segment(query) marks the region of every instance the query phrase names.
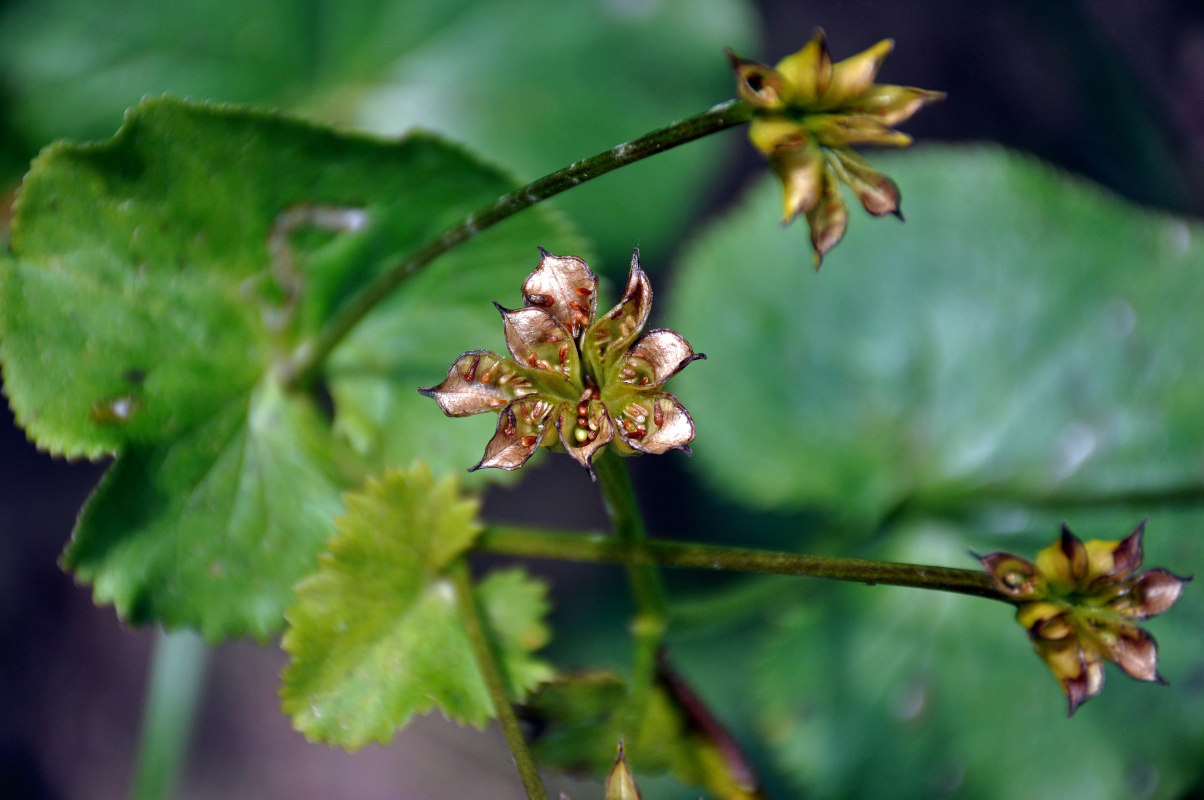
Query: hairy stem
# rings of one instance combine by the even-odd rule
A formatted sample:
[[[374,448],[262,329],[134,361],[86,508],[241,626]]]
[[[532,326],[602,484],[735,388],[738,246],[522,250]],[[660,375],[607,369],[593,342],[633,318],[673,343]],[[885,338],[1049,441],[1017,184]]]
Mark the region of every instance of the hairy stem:
[[[478,540],[477,546],[481,551],[512,556],[603,563],[621,563],[632,567],[651,566],[788,575],[874,584],[884,584],[945,591],[1007,601],[993,586],[985,571],[849,558],[835,558],[741,548],[650,540],[629,543],[606,535],[536,531],[503,527],[490,527]]]
[[[523,735],[513,707],[510,702],[502,669],[495,656],[466,561],[461,558],[449,571],[454,583],[461,621],[467,631],[476,662],[481,672],[500,727],[510,749],[529,800],[548,800],[548,796],[539,776],[537,767]]]
[[[488,206],[473,213],[414,250],[388,269],[351,299],[334,317],[315,339],[304,343],[295,351],[283,372],[285,381],[292,387],[305,387],[312,383],[326,357],[365,316],[411,276],[446,252],[509,217],[557,194],[619,168],[702,137],[748,121],[751,113],[746,105],[731,99],[703,113],[654,131],[632,141],[574,163],[504,195]]]

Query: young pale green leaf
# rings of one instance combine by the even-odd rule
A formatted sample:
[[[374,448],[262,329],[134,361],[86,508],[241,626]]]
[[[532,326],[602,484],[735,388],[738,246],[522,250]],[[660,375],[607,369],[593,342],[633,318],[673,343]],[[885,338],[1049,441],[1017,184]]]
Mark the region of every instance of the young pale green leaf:
[[[1204,358],[1198,312],[1204,296],[1198,265],[1204,260],[1204,226],[1131,205],[1025,157],[994,148],[927,148],[883,157],[883,168],[897,179],[907,200],[907,223],[859,226],[829,258],[821,275],[809,274],[805,239],[776,225],[777,189],[767,179],[742,207],[700,240],[686,257],[669,316],[724,375],[722,391],[714,391],[713,372],[680,375],[674,390],[693,413],[698,433],[692,464],[727,495],[760,507],[818,507],[875,520],[907,498],[933,503],[983,487],[1019,499],[1054,492],[1089,492],[1117,486],[1154,488],[1198,481],[1200,452],[1204,447]]]
[[[196,626],[212,637],[249,633],[264,636],[278,629],[290,586],[311,567],[343,490],[370,468],[424,457],[460,468],[475,461],[487,429],[450,425],[413,389],[438,377],[455,354],[498,336],[495,319],[479,310],[509,293],[537,256],[536,245],[573,249],[581,242],[538,208],[507,226],[485,232],[408,283],[366,319],[320,377],[334,398],[334,424],[322,418],[316,398],[282,391],[274,375],[291,353],[372,276],[444,228],[511,188],[511,180],[456,147],[422,134],[391,142],[333,132],[271,113],[159,98],[133,109],[115,138],[95,145],[52,145],[36,160],[18,198],[11,236],[13,259],[0,263],[0,364],[10,405],[27,434],[44,450],[69,457],[117,455],[119,460],[81,519],[65,561],[130,620]],[[301,226],[286,237],[294,266],[268,255],[284,211],[315,208],[362,209],[366,225],[355,234]]]
[[[415,715],[436,709],[460,722],[482,727],[495,713],[459,615],[453,582],[445,576],[445,569],[471,546],[480,529],[476,520],[477,502],[462,498],[452,477],[435,482],[424,465],[406,472],[391,471],[359,493],[346,495],[347,514],[335,520],[336,531],[317,571],[296,586],[297,604],[286,614],[289,624],[282,643],[292,658],[283,676],[283,708],[308,738],[355,749],[371,741],[386,742]],[[511,695],[519,700],[537,683],[551,677],[551,670],[531,654],[547,641],[545,587],[516,570],[493,574],[476,588]]]
[[[503,671],[508,683],[508,692],[511,697],[521,699],[537,686],[553,678],[554,674],[549,664],[534,654],[550,640],[550,631],[544,621],[550,608],[545,584],[528,576],[522,569],[515,568],[491,572],[477,585],[477,591],[499,660],[504,666]]]

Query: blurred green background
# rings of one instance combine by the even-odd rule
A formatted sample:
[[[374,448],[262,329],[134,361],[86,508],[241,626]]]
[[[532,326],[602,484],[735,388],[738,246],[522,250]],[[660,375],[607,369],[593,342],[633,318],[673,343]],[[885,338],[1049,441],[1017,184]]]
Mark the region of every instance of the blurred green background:
[[[144,94],[281,106],[308,118],[392,136],[417,126],[441,131],[528,179],[720,102],[732,94],[723,47],[773,63],[824,26],[836,59],[895,37],[881,79],[950,92],[904,127],[926,146],[872,158],[901,184],[908,223],[871,219],[854,207],[848,238],[813,275],[803,226],[777,226],[778,189],[740,131],[722,134],[592,183],[556,202],[595,243],[599,270],[618,282],[636,245],[659,293],[654,322],[678,328],[709,357],[673,384],[699,425],[696,455],[633,462],[655,536],[972,566],[967,550],[1036,552],[1065,520],[1084,538],[1120,538],[1148,514],[1147,561],[1186,574],[1202,566],[1200,506],[1125,502],[1117,493],[1197,486],[1204,480],[1204,384],[1199,316],[1204,169],[1204,10],[1190,2],[779,2],[612,0],[593,2],[199,2],[0,2],[0,196],[8,197],[32,155],[54,138],[105,139]],[[774,797],[1190,797],[1204,790],[1204,604],[1190,588],[1180,607],[1149,625],[1160,641],[1169,689],[1135,684],[1110,668],[1106,691],[1068,722],[1061,693],[1004,607],[966,598],[890,589],[675,573],[668,577],[677,610],[670,639],[677,665],[737,733]],[[127,630],[54,566],[77,510],[104,466],[55,462],[38,455],[8,421],[0,446],[0,797],[113,798],[125,796],[133,760],[151,634]],[[278,651],[236,642],[212,657],[181,797],[522,797],[497,738],[425,718],[387,747],[349,755],[304,742],[277,709]],[[557,585],[555,658],[569,666],[625,663],[626,592],[617,569],[535,566]],[[588,478],[562,458],[543,456],[516,489],[491,493],[486,512],[496,518],[598,529],[605,519]],[[698,792],[650,779],[643,796],[692,798]],[[552,779],[548,788],[584,798],[599,788]],[[562,504],[524,504],[535,489]]]

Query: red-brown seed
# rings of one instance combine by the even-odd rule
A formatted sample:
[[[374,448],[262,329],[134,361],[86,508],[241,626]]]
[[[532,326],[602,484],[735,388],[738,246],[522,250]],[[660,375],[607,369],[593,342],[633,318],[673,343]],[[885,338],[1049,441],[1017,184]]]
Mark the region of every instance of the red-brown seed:
[[[588,434],[587,439],[588,442],[592,442],[596,440],[599,434],[599,431],[595,429],[591,429]]]
[[[531,366],[535,367],[538,363],[538,356],[533,352],[528,355],[527,359],[527,363]]]
[[[531,447],[535,445],[538,440],[538,437],[534,435],[526,435],[528,436],[523,436],[520,440],[521,445],[524,447]]]
[[[554,301],[552,297],[548,295],[535,293],[524,294],[524,299],[528,306],[547,307],[553,305]]]
[[[502,428],[502,433],[504,437],[508,438],[514,434],[516,429],[516,420],[514,415],[511,411],[504,414],[505,417]]]
[[[477,368],[481,360],[481,356],[477,354],[472,361],[468,370],[464,376],[465,381],[470,383],[474,380]]]
[[[580,297],[585,298],[589,297],[592,293],[592,289],[588,287],[575,287],[574,292]]]
[[[558,355],[559,360],[562,364],[566,362],[568,357],[568,342],[561,344]]]
[[[653,406],[653,420],[655,425],[659,427],[664,423],[664,412],[660,403],[654,401]]]

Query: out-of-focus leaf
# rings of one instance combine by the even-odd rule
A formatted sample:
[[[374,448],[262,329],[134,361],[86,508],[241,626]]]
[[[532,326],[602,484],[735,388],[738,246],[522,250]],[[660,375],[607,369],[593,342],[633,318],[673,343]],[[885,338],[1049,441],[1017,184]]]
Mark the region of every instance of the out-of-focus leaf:
[[[609,672],[593,672],[564,676],[540,686],[527,705],[524,714],[535,730],[535,753],[540,762],[566,771],[603,773],[612,762],[612,741],[626,741],[631,749],[633,770],[643,773],[670,772],[680,783],[702,787],[719,800],[762,800],[757,781],[735,743],[693,694],[678,677],[663,670],[660,681],[654,686],[642,715],[634,715],[624,680]],[[634,730],[633,721],[639,719],[639,727]]]
[[[973,489],[1017,497],[1114,488],[1158,488],[1199,480],[1204,446],[1204,361],[1199,310],[1204,304],[1204,226],[1138,208],[1032,160],[994,148],[927,148],[881,159],[907,197],[907,223],[859,226],[816,276],[807,266],[805,240],[776,226],[775,188],[768,178],[740,209],[714,227],[686,256],[668,319],[710,357],[709,369],[680,376],[674,389],[693,413],[698,432],[693,463],[719,491],[763,508],[816,506],[872,522],[905,499],[935,504]]]
[[[1161,645],[1161,670],[1170,687],[1134,682],[1109,665],[1103,694],[1067,720],[1065,696],[1014,621],[1011,606],[957,595],[896,588],[824,585],[809,598],[789,604],[765,640],[753,674],[759,700],[758,721],[779,766],[804,796],[818,798],[904,798],[960,797],[995,798],[1179,798],[1198,776],[1198,752],[1204,741],[1204,693],[1199,678],[1204,656],[1204,602],[1190,589],[1173,611],[1147,624]],[[1204,518],[1198,513],[1153,513],[1146,542],[1149,563],[1187,572],[1204,566],[1204,551],[1198,534]],[[902,561],[972,566],[964,533],[938,524],[914,524],[899,532],[889,547],[873,555]],[[1133,527],[1132,514],[1098,513],[1076,515],[1075,526],[1094,538]],[[988,550],[1006,539],[980,537],[974,544]],[[1058,524],[1051,517],[1041,521],[1045,540]]]
[[[459,614],[454,583],[444,575],[449,565],[469,548],[479,533],[476,502],[463,499],[453,478],[435,482],[422,466],[406,472],[393,471],[346,499],[348,513],[335,521],[337,533],[320,559],[319,570],[296,586],[297,604],[287,614],[289,626],[282,643],[293,659],[283,675],[283,707],[306,737],[353,749],[373,740],[385,743],[416,714],[438,708],[451,719],[481,727],[495,714]],[[520,700],[535,684],[552,676],[549,668],[530,654],[547,641],[545,587],[515,569],[488,577],[478,588],[511,695]]]
[[[414,389],[438,378],[458,352],[501,340],[489,301],[510,296],[538,255],[536,245],[579,251],[580,241],[540,210],[484,234],[433,265],[375,310],[334,355],[323,378],[335,400],[333,431],[313,397],[281,390],[277,368],[350,295],[392,261],[513,185],[459,148],[425,135],[390,143],[340,134],[263,112],[193,105],[160,98],[135,108],[116,137],[99,145],[55,145],[40,156],[22,187],[12,228],[13,260],[0,263],[0,355],[6,391],[18,421],[41,448],[70,458],[118,454],[118,462],[83,514],[64,561],[130,620],[197,626],[211,637],[247,633],[264,636],[278,628],[291,585],[310,568],[339,505],[338,494],[371,467],[423,458],[459,470],[475,463],[494,422],[452,425]],[[283,312],[279,266],[270,266],[268,241],[279,214],[293,206],[314,204],[365,209],[368,225],[356,235],[298,231],[294,239],[306,288],[291,323]]]
[[[0,13],[0,67],[14,96],[14,126],[33,145],[58,137],[92,138],[108,134],[124,110],[146,96],[167,92],[188,97],[283,106],[312,118],[394,135],[416,126],[446,133],[531,179],[727,99],[733,92],[723,49],[754,50],[754,15],[741,0],[665,0],[653,3],[538,0],[325,0],[303,4],[277,0],[133,0],[95,5],[68,0],[24,0]],[[654,269],[690,215],[725,143],[714,140],[692,144],[579,190],[560,201],[618,268],[632,246],[639,244]]]
[[[0,61],[14,96],[15,126],[34,142],[67,136],[82,139],[103,136],[119,122],[122,111],[146,95],[166,92],[202,99],[296,106],[322,91],[347,90],[356,81],[376,77],[397,55],[417,46],[461,14],[469,1],[453,0],[437,3],[353,0],[302,5],[288,0],[178,0],[167,5],[153,0],[121,0],[109,3],[80,3],[73,0],[30,0],[8,3],[0,17]]]
[[[493,643],[509,684],[510,697],[521,700],[537,686],[553,677],[553,670],[549,664],[534,654],[551,639],[551,632],[545,621],[550,608],[547,587],[543,582],[529,576],[520,567],[491,572],[476,587],[487,625],[493,636]]]
[[[618,3],[607,0],[573,3],[550,0],[493,0],[476,4],[402,60],[358,101],[349,119],[369,130],[390,134],[417,124],[443,131],[533,178],[705,109],[732,96],[730,72],[722,50],[753,42],[753,20],[746,5],[728,0],[666,0],[654,3]],[[604,262],[622,268],[624,254],[638,243],[652,269],[680,233],[724,148],[744,144],[711,138],[637,164],[555,200],[597,244]]]

